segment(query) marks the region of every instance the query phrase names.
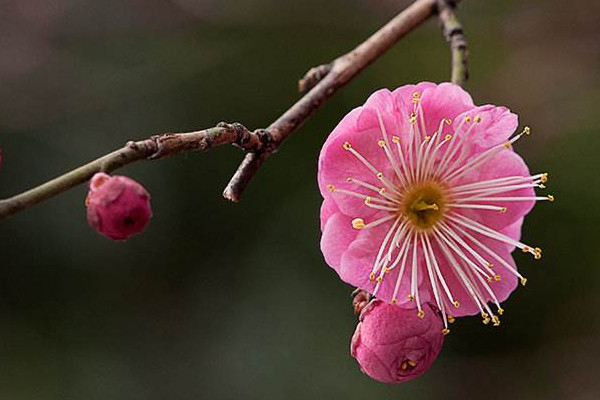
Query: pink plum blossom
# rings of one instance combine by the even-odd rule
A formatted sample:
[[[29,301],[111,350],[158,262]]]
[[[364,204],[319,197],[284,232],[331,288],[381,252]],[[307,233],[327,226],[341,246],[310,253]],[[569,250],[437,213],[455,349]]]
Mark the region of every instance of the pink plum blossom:
[[[318,167],[318,184],[324,200],[321,209],[321,248],[326,261],[339,275],[342,280],[388,302],[399,304],[410,302],[418,315],[422,317],[427,313],[422,304],[429,302],[441,310],[445,333],[450,318],[480,313],[485,323],[500,324],[499,317],[503,311],[500,305],[516,287],[519,280],[524,286],[526,279],[517,269],[511,254],[515,247],[540,259],[542,250],[520,241],[522,220],[538,200],[554,200],[551,195],[537,197],[533,188],[544,188],[546,173],[531,175],[526,164],[513,149],[513,143],[531,131],[526,127],[517,135],[518,117],[506,108],[492,105],[476,106],[467,92],[452,83],[424,83],[403,86],[393,91],[382,89],[371,95],[364,105],[347,114],[329,136],[321,151]]]
[[[96,173],[91,180],[89,192],[86,201],[88,223],[98,232],[114,240],[124,240],[137,233],[141,232],[148,223],[152,215],[150,204],[150,196],[146,189],[134,180],[124,176],[110,176],[104,173]]]
[[[373,300],[363,310],[360,315],[360,321],[351,340],[351,354],[358,362],[363,372],[375,380],[386,383],[402,383],[413,379],[425,373],[431,366],[440,352],[444,341],[443,326],[441,317],[429,303],[423,305],[427,312],[424,318],[417,317],[413,310],[402,305],[389,304],[378,300]]]

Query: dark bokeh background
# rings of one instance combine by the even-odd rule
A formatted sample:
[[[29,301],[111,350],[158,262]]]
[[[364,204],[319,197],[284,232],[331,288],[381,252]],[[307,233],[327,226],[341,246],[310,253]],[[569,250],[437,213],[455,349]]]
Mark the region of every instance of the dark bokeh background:
[[[264,166],[238,206],[223,201],[219,195],[243,154],[233,147],[130,166],[120,171],[142,182],[152,194],[155,216],[146,232],[124,243],[111,242],[88,228],[83,202],[86,190],[82,186],[0,224],[0,400],[68,399],[401,399],[597,399],[600,392],[598,373],[600,354],[600,274],[598,249],[600,214],[598,176],[600,77],[600,4],[593,1],[464,1],[459,11],[470,41],[472,76],[467,86],[478,103],[504,104],[517,111],[535,133],[516,146],[534,171],[551,173],[550,190],[557,202],[539,204],[527,219],[523,237],[544,248],[544,259],[538,262],[517,253],[516,258],[530,282],[511,296],[500,329],[483,326],[477,317],[458,320],[434,369],[417,381],[397,387],[379,384],[362,375],[347,349],[356,322],[349,304],[349,290],[324,263],[318,247],[320,198],[316,186],[316,159],[323,140],[339,119],[376,89],[424,80],[443,81],[449,76],[448,49],[434,20],[425,24],[343,89]],[[356,45],[409,2],[405,1],[331,0],[327,1],[223,0],[1,0],[0,7],[0,143],[4,157],[0,178],[0,193],[4,198],[48,179],[135,139],[162,132],[193,130],[225,120],[242,122],[251,127],[264,127],[297,99],[296,81],[309,67],[331,60]]]

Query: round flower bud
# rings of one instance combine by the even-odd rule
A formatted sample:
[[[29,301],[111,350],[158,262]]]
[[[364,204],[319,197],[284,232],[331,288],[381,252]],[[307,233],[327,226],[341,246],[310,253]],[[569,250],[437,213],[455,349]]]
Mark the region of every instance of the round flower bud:
[[[141,232],[148,223],[152,215],[150,203],[150,195],[143,186],[128,177],[120,176],[110,176],[104,173],[96,173],[90,181],[90,188],[86,200],[88,223],[98,232],[114,240],[124,240],[137,233]]]
[[[358,362],[363,372],[372,378],[381,382],[395,384],[411,380],[421,375],[429,369],[441,350],[444,339],[442,321],[436,309],[428,304],[423,304],[424,314],[419,317],[413,303],[402,305],[389,304],[378,300],[373,300],[361,313],[358,325],[351,341],[351,354]],[[409,305],[413,308],[403,308]]]

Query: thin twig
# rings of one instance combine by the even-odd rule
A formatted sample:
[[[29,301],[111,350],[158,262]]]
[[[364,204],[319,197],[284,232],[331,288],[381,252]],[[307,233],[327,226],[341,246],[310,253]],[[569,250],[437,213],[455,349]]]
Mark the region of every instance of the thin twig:
[[[467,41],[462,27],[454,11],[456,5],[456,1],[444,0],[437,0],[438,14],[443,33],[450,45],[451,49],[451,81],[456,84],[462,86],[467,80],[469,75],[468,68],[468,54]]]
[[[234,144],[248,151],[257,151],[264,145],[258,134],[251,132],[241,124],[235,124],[220,123],[218,126],[200,131],[185,133],[173,133],[158,135],[136,142],[130,141],[123,147],[30,190],[4,200],[0,200],[0,220],[8,217],[42,202],[87,181],[97,172],[110,172],[129,164],[141,160],[152,160],[172,156],[183,152],[198,151],[206,151],[214,147],[226,144]]]
[[[436,12],[436,0],[417,0],[409,6],[355,49],[330,63],[311,69],[299,83],[299,90],[308,92],[268,127],[251,132],[240,124],[220,124],[216,127],[195,132],[157,135],[137,142],[128,142],[126,146],[32,189],[4,200],[0,200],[0,220],[31,207],[87,181],[97,172],[110,172],[139,160],[152,160],[190,151],[205,151],[211,148],[225,144],[233,144],[247,151],[246,156],[224,191],[223,196],[232,201],[237,202],[250,181],[265,160],[281,146],[285,139],[319,109],[334,93],[351,80],[366,67],[382,55],[404,36],[426,20]]]

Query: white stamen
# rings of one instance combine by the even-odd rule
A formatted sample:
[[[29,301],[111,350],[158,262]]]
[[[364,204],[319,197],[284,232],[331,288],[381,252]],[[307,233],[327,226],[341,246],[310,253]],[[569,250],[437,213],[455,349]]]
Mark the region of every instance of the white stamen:
[[[526,252],[529,252],[535,256],[536,254],[535,248],[515,240],[473,220],[459,214],[453,212],[446,214],[446,218],[474,231],[478,232],[493,239],[516,246]]]
[[[457,231],[463,235],[468,239],[501,264],[508,270],[513,274],[522,280],[524,278],[518,271],[499,255],[473,236],[461,228],[456,223],[448,222],[449,226],[451,224]]]
[[[398,179],[401,181],[402,186],[406,186],[406,182],[404,178],[404,174],[402,174],[400,170],[393,154],[390,150],[390,145],[386,129],[381,115],[378,109],[376,109],[379,123],[381,132],[383,137],[383,143],[380,143],[380,145],[384,150],[388,159],[394,170]]]
[[[540,187],[540,183],[530,183],[526,184],[501,186],[489,188],[483,188],[475,189],[460,191],[451,191],[454,197],[468,198],[468,195],[482,195],[495,194],[527,188],[531,188]]]
[[[394,203],[399,203],[397,199],[389,195],[385,189],[381,188],[363,181],[353,178],[350,177],[346,179],[349,182],[376,192],[381,195],[386,199]]]
[[[423,239],[424,234],[420,233],[419,237],[421,244],[427,270],[431,286],[437,306],[438,306],[441,310],[442,306],[440,302],[440,298],[436,282],[434,278],[432,264],[428,250],[427,252],[426,244],[424,238]]]
[[[383,205],[394,206],[398,207],[397,206],[398,202],[392,202],[376,197],[374,197],[355,192],[348,190],[344,189],[336,188],[334,192],[335,193],[337,192],[365,200],[369,199],[369,203],[374,202],[376,202]],[[396,209],[398,208],[393,208]]]
[[[492,277],[481,268],[465,255],[463,251],[448,237],[443,233],[436,227],[432,227],[433,230],[453,251],[473,269],[484,276],[488,279]]]
[[[512,202],[517,201],[551,201],[554,199],[548,196],[522,197],[494,197],[476,196],[472,196],[474,197],[469,197],[464,200],[471,201],[508,201]]]
[[[456,192],[478,188],[486,188],[498,186],[503,186],[509,184],[514,184],[518,183],[534,181],[535,182],[539,180],[541,181],[542,177],[547,174],[542,173],[532,176],[512,176],[481,181],[476,182],[467,184],[459,185],[452,187],[451,191]]]
[[[502,212],[506,212],[506,207],[495,206],[491,205],[471,204],[450,203],[446,205],[447,207],[452,208],[474,209],[493,210]]]
[[[397,301],[397,296],[398,292],[404,273],[407,259],[409,251],[408,250],[408,245],[412,238],[413,233],[412,230],[408,233],[409,235],[404,242],[402,247],[396,259],[390,268],[390,269],[395,268],[401,257],[402,257],[401,266],[396,282],[393,294],[392,295],[392,302]]]
[[[397,217],[385,237],[381,245],[377,256],[371,273],[370,278],[372,278],[378,271],[382,255],[390,238],[395,231],[396,227],[397,227],[401,217]]]
[[[361,228],[362,229],[367,229],[375,227],[392,219],[396,218],[396,215],[389,215],[384,217],[383,217],[375,221],[368,223]]]
[[[443,287],[450,302],[454,305],[455,301],[448,286],[447,285],[445,280],[441,272],[430,241],[428,235],[424,235],[427,246],[427,251],[429,252],[433,267],[439,280]]]

